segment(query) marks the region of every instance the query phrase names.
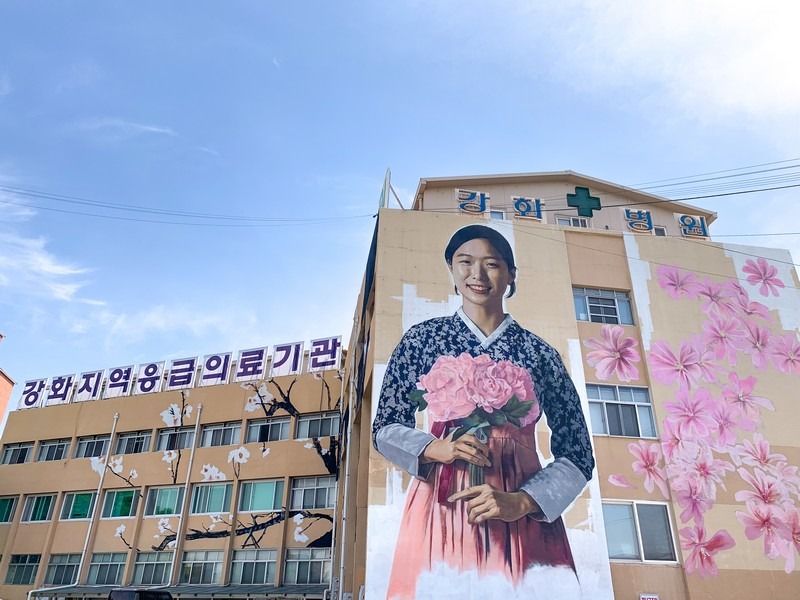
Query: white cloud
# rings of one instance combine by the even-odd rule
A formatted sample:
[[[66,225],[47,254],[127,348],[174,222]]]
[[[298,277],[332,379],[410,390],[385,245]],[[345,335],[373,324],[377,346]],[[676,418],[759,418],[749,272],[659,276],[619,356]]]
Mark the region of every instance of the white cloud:
[[[146,134],[154,134],[172,136],[179,136],[176,132],[168,127],[139,123],[123,119],[107,117],[85,120],[80,125],[82,129],[109,134],[115,137],[122,138],[126,138]]]

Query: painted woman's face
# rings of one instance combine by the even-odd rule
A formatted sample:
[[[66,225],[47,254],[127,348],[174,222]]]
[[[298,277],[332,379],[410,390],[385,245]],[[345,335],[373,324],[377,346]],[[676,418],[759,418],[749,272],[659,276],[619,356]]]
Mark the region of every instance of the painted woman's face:
[[[508,287],[514,280],[515,274],[510,271],[506,262],[490,243],[484,239],[473,239],[460,246],[453,255],[452,262],[450,267],[456,288],[463,297],[465,304],[470,303],[483,308],[502,310],[502,299]]]

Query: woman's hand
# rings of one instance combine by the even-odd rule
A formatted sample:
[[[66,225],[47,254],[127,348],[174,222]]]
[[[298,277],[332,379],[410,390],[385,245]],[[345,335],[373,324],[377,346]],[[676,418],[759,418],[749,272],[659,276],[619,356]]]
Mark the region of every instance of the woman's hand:
[[[462,460],[480,467],[490,467],[488,446],[472,435],[466,434],[453,441],[454,432],[445,438],[433,440],[423,451],[421,463],[437,462],[447,464],[452,463],[456,460]]]
[[[461,500],[467,500],[466,507],[468,514],[468,523],[473,524],[478,524],[490,519],[499,519],[506,522],[513,522],[540,509],[531,496],[522,491],[512,492],[505,492],[492,488],[488,483],[468,488],[454,494],[448,498],[449,503]]]

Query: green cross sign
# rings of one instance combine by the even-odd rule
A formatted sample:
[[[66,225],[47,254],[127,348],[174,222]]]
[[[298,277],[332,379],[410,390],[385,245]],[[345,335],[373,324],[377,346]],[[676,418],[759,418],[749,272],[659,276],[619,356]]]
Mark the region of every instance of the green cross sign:
[[[600,199],[590,195],[590,189],[583,187],[575,187],[575,194],[567,194],[567,202],[568,206],[577,208],[579,216],[593,217],[593,210],[600,210],[601,206]]]

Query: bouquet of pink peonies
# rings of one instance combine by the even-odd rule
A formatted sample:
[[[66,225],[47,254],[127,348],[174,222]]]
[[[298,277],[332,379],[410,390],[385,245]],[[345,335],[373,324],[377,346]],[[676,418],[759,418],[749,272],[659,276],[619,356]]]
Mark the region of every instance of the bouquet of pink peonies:
[[[419,411],[427,409],[432,420],[439,423],[452,422],[457,428],[452,439],[457,439],[467,433],[474,435],[483,442],[487,442],[486,429],[492,426],[501,426],[509,423],[521,428],[536,421],[540,412],[531,376],[527,370],[508,361],[496,362],[486,354],[473,357],[465,352],[457,356],[440,356],[428,373],[420,377],[415,391],[411,393],[410,400],[416,403]],[[483,473],[482,468],[469,464],[471,485],[483,484]]]

